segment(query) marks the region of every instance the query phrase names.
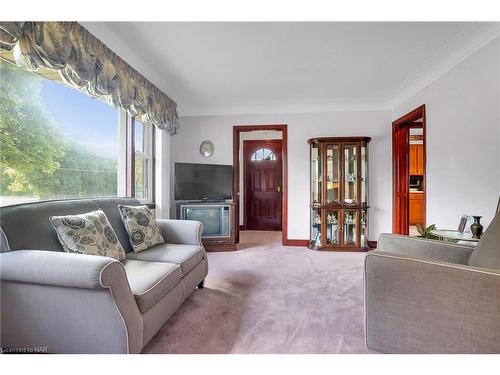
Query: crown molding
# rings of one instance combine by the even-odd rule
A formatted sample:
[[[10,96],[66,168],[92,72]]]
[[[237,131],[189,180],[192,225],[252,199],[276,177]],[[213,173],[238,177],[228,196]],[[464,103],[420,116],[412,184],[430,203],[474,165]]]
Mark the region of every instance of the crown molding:
[[[178,109],[181,117],[200,116],[233,115],[247,115],[284,114],[317,113],[356,111],[391,111],[387,101],[368,98],[364,99],[340,98],[329,100],[324,100],[310,101],[306,103],[302,102],[281,101],[271,102],[260,104],[256,103],[252,104],[247,103],[243,104],[227,106],[201,106],[185,107],[180,104]]]
[[[467,28],[430,59],[420,67],[387,96],[386,101],[390,109],[394,109],[435,81],[500,35],[500,22],[478,22]]]

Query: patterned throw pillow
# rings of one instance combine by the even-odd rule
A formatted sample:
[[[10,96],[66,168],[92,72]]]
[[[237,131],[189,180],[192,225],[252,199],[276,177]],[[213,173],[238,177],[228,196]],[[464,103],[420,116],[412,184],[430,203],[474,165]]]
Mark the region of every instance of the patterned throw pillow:
[[[134,252],[139,252],[154,246],[165,242],[159,227],[153,214],[147,206],[130,206],[118,205],[121,217],[129,236],[129,240]]]
[[[49,219],[56,232],[64,251],[84,254],[105,256],[121,260],[125,258],[125,252],[105,214],[102,210],[98,210],[83,214],[62,216],[51,216]]]

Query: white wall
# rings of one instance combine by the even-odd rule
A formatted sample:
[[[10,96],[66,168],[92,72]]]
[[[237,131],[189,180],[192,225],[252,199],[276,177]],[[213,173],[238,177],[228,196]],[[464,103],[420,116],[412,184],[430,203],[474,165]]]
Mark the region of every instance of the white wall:
[[[156,152],[155,167],[155,214],[157,218],[164,219],[168,219],[170,216],[170,206],[171,202],[170,193],[170,184],[171,178],[170,169],[171,145],[173,138],[165,131],[159,129],[155,129],[155,148]]]
[[[485,224],[491,222],[500,192],[500,38],[497,38],[394,110],[392,118],[397,118],[422,104],[426,104],[427,168],[427,224],[435,223],[442,228],[456,228],[461,215],[465,213],[483,215]]]
[[[180,128],[178,134],[172,138],[172,168],[174,162],[192,162],[199,163],[232,164],[232,129],[233,125],[288,124],[288,239],[307,239],[309,235],[309,205],[310,201],[309,170],[309,148],[307,142],[309,138],[321,136],[353,136],[360,135],[373,137],[369,150],[369,176],[370,229],[369,240],[376,240],[381,232],[391,232],[391,197],[392,191],[391,182],[392,176],[391,151],[391,112],[344,112],[260,115],[180,117]],[[207,139],[215,143],[215,151],[213,157],[205,158],[198,152],[200,143]]]
[[[240,174],[239,178],[240,192],[240,202],[243,203],[245,198],[244,181],[243,183],[244,177],[243,141],[248,140],[261,140],[282,139],[282,132],[273,130],[263,130],[259,131],[240,132],[240,136],[239,157],[239,166]],[[239,221],[240,225],[243,225],[244,219],[244,205],[240,203],[239,216]]]

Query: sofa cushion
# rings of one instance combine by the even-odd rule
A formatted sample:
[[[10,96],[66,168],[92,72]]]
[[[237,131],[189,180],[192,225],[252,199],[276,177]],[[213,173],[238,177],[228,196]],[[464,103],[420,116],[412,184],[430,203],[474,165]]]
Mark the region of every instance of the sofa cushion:
[[[97,206],[98,208],[102,209],[108,218],[120,242],[126,253],[133,251],[132,247],[130,244],[129,237],[125,227],[122,221],[118,206],[119,205],[137,206],[142,204],[135,198],[110,197],[112,198],[94,198],[93,201]]]
[[[10,251],[10,249],[7,237],[6,236],[2,229],[0,227],[0,252],[6,252]]]
[[[469,265],[479,267],[493,269],[500,269],[500,212],[497,213],[493,220],[487,228],[484,234],[476,247],[473,251],[469,259]]]
[[[97,210],[98,208],[92,200],[85,199],[81,200],[50,201],[30,203],[8,206],[0,208],[1,226],[6,236],[11,251],[20,250],[36,250],[63,251],[62,246],[49,220],[49,216],[60,216],[74,214],[78,214]]]
[[[132,259],[144,261],[157,262],[165,262],[177,264],[181,266],[182,276],[186,275],[190,271],[199,263],[201,262],[205,255],[205,251],[203,247],[198,245],[165,244],[161,244],[146,250],[139,253],[129,253],[126,255],[128,259]]]
[[[49,219],[55,230],[63,248],[67,252],[71,252],[92,255],[96,255],[114,258],[120,260],[125,259],[125,253],[113,229],[102,209],[90,212],[77,215],[51,216]]]
[[[59,216],[84,213],[102,208],[126,253],[132,250],[125,227],[122,222],[118,209],[119,204],[132,206],[141,204],[136,198],[108,197],[110,198],[76,199],[56,200],[19,204],[0,208],[1,227],[5,234],[11,251],[24,249],[35,250],[64,251],[48,218],[52,216]],[[7,251],[6,247],[2,247],[2,251]]]
[[[129,236],[130,243],[134,251],[135,252],[139,252],[165,242],[162,234],[154,216],[150,209],[146,206],[131,206],[117,205],[120,212],[121,218]]]
[[[147,262],[125,259],[121,262],[124,266],[130,287],[139,308],[142,313],[152,306],[163,296],[179,282],[181,278],[181,270],[180,266],[172,263],[160,262]]]

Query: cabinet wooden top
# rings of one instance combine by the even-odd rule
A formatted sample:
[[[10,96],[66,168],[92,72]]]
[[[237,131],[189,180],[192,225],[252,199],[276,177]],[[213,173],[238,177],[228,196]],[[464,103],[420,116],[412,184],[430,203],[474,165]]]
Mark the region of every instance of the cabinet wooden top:
[[[357,136],[359,137],[318,137],[309,139],[308,142],[310,144],[315,144],[321,142],[329,142],[333,143],[346,142],[364,142],[368,143],[371,141],[371,137],[361,136]]]

